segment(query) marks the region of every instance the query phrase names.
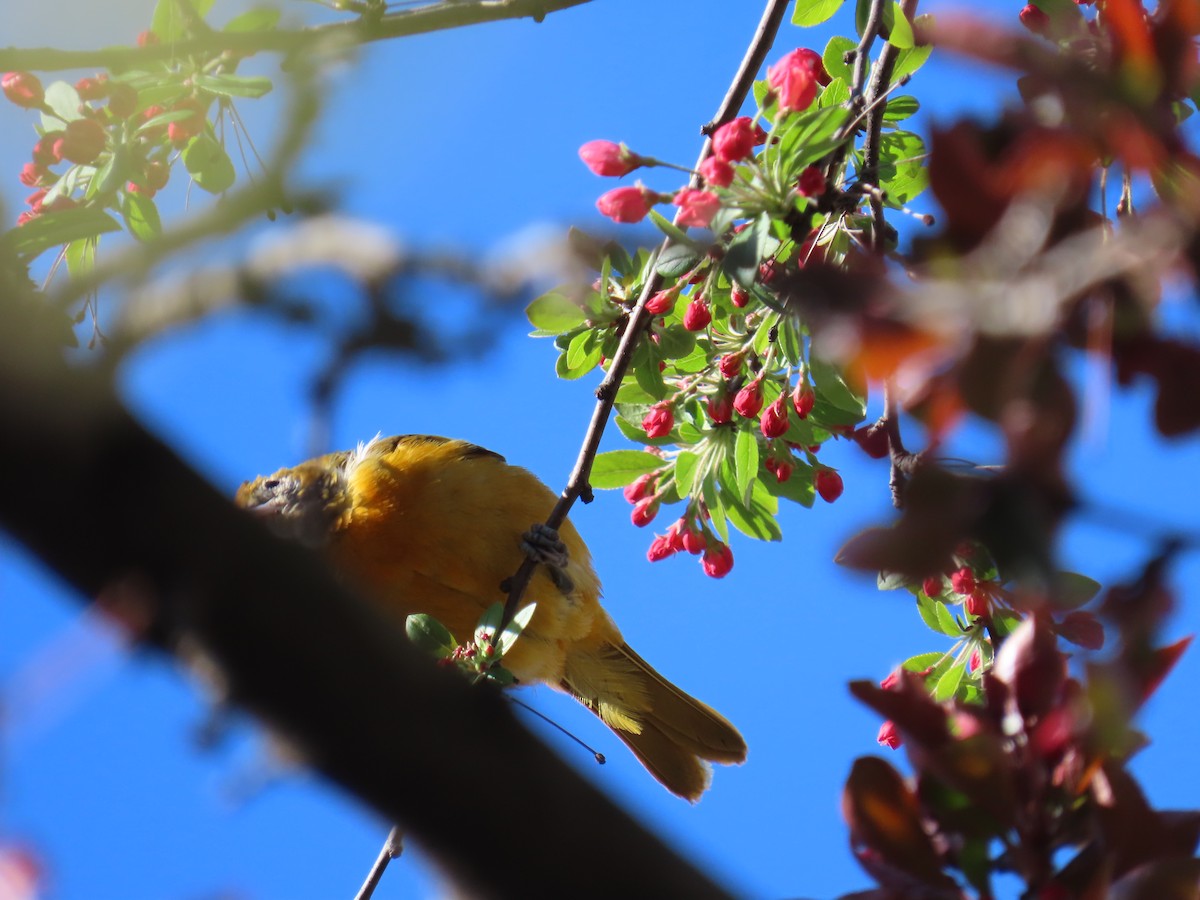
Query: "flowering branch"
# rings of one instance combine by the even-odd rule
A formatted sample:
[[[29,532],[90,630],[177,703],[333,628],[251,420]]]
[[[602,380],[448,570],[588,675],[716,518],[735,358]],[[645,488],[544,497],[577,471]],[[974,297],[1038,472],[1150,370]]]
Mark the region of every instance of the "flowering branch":
[[[637,343],[653,317],[646,309],[647,302],[658,290],[662,282],[656,271],[656,261],[673,244],[669,235],[651,255],[645,268],[653,273],[646,281],[628,320],[618,348],[605,377],[596,390],[597,402],[573,470],[545,524],[555,529],[561,526],[577,498],[589,503],[592,498],[589,476],[615,401],[617,389],[625,378]],[[716,113],[704,129],[709,130],[731,120],[747,98],[753,81],[773,43],[789,4],[786,0],[768,0],[758,26],[732,82]],[[508,593],[500,628],[512,620],[537,563],[528,557],[506,585]],[[712,152],[712,141],[706,138],[696,163],[697,170]],[[700,183],[700,175],[693,174],[687,186],[694,190]],[[678,224],[686,209],[682,207],[673,220]]]

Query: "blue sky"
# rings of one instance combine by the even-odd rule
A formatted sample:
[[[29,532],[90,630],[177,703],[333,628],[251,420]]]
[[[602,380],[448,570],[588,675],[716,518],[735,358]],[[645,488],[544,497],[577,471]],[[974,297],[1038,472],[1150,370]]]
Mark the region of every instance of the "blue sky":
[[[904,596],[878,593],[872,579],[838,569],[830,560],[847,535],[889,513],[886,466],[841,443],[821,451],[845,475],[846,493],[836,504],[784,510],[782,544],[735,543],[736,568],[722,581],[709,580],[689,558],[646,563],[649,532],[632,528],[620,493],[604,493],[572,517],[591,546],[610,609],[630,644],[665,674],[731,718],[751,746],[746,766],[717,770],[712,791],[694,808],[664,792],[590,714],[548,689],[526,690],[521,697],[608,755],[605,768],[532,716],[526,721],[601,787],[737,892],[751,897],[828,896],[869,885],[849,855],[838,805],[841,784],[855,755],[882,753],[900,765],[904,758],[874,744],[879,719],[851,701],[844,684],[852,678],[881,678],[905,656],[940,647]],[[49,898],[316,898],[352,896],[386,834],[387,825],[330,786],[298,774],[245,798],[241,789],[263,752],[256,732],[245,723],[217,750],[202,750],[194,738],[206,710],[196,690],[161,658],[123,652],[81,615],[77,601],[38,565],[0,537],[0,690],[10,713],[1,737],[0,836],[30,842],[47,863]],[[327,107],[298,179],[339,187],[342,211],[382,223],[413,247],[453,247],[477,257],[531,225],[603,227],[592,202],[611,182],[593,177],[576,159],[577,146],[594,137],[625,141],[640,152],[690,165],[698,149],[697,129],[715,110],[757,21],[759,4],[697,0],[684,6],[609,0],[551,16],[544,24],[510,23],[374,46],[330,75]],[[158,340],[136,352],[121,370],[121,390],[135,414],[222,489],[304,457],[310,418],[306,386],[328,351],[318,336],[246,314],[230,314]],[[561,488],[592,410],[593,378],[568,384],[554,379],[552,345],[531,340],[517,310],[485,355],[437,369],[379,356],[358,363],[336,400],[331,445],[339,449],[380,432],[447,434],[484,444]],[[1160,444],[1148,429],[1150,394],[1144,387],[1100,397],[1108,429],[1073,448],[1070,461],[1097,503],[1182,526],[1194,523],[1196,439]],[[1176,777],[1193,759],[1200,728],[1191,712],[1200,666],[1193,651],[1150,705],[1142,723],[1155,742],[1134,764],[1153,801],[1172,807],[1200,806],[1200,782]],[[125,41],[149,21],[150,0],[94,8],[81,0],[46,0],[9,17],[8,40],[16,45],[85,47]],[[934,58],[911,85],[924,105],[918,128],[965,111],[994,109],[1006,80]],[[1064,564],[1107,582],[1130,575],[1149,550],[1137,534],[1085,526],[1070,529],[1063,541]],[[24,193],[15,177],[33,142],[32,118],[6,104],[0,110],[0,180],[10,220]],[[436,897],[438,884],[415,851],[390,870],[378,897]],[[993,433],[972,425],[949,452],[984,463],[999,458]],[[257,140],[269,146],[280,97],[240,106]],[[798,46],[823,47],[833,29],[804,32],[788,26],[771,58]],[[237,258],[244,236],[201,247],[193,261]],[[1173,327],[1197,337],[1196,311],[1171,307]],[[170,219],[183,215],[183,191],[176,183],[159,204]],[[1170,636],[1194,632],[1200,619],[1195,606],[1180,611]],[[1190,556],[1175,571],[1179,586],[1200,583],[1200,565]],[[422,300],[432,312],[463,306],[433,288]],[[294,1],[283,8],[297,18],[320,8]],[[669,189],[672,176],[651,172],[647,183]],[[217,0],[217,22],[241,7]],[[614,428],[605,447],[624,446]]]

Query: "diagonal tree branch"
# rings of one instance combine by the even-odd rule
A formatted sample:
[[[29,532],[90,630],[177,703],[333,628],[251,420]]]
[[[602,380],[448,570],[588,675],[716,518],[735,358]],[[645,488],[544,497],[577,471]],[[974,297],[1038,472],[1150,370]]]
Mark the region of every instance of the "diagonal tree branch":
[[[482,897],[622,896],[632,882],[651,896],[723,897],[727,894],[584,781],[519,724],[496,693],[473,686],[422,655],[384,614],[348,591],[303,549],[274,539],[137,424],[116,400],[108,381],[92,370],[67,367],[28,285],[0,266],[0,469],[13,474],[0,494],[0,524],[84,596],[119,593],[150,623],[143,640],[167,651],[194,644],[228,686],[230,699],[255,713],[290,741],[315,768],[409,832],[465,890]],[[488,796],[503,827],[480,827],[479,803]],[[594,865],[598,852],[621,865]]]
[[[657,259],[672,244],[669,236],[655,249],[647,263],[647,270],[653,273],[646,281],[628,322],[606,376],[596,390],[597,401],[576,462],[567,483],[545,524],[556,529],[561,526],[577,499],[591,501],[590,472],[615,402],[616,394],[628,370],[636,346],[652,318],[645,310],[645,303],[661,286],[661,279],[655,271]],[[789,4],[786,0],[769,0],[741,63],[716,113],[701,131],[706,134],[733,118],[748,96],[754,79],[773,43]],[[508,592],[500,628],[510,622],[537,564],[528,557],[509,581]],[[706,138],[695,165],[697,170],[711,152],[711,141]],[[698,187],[699,175],[693,174],[688,187]]]

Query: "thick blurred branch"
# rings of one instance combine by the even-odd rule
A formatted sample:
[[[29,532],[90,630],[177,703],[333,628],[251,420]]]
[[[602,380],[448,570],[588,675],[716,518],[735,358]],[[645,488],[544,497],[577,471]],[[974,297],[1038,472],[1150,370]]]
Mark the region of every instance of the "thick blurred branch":
[[[189,55],[215,56],[226,52],[241,56],[264,52],[279,52],[296,56],[311,52],[317,47],[347,46],[509,19],[530,18],[539,23],[548,14],[585,3],[591,0],[472,0],[468,2],[438,2],[377,17],[363,16],[347,21],[299,29],[277,29],[249,32],[230,32],[207,30],[187,40],[142,47],[113,47],[94,50],[75,51],[52,48],[0,48],[0,71],[17,70],[53,71],[86,68],[130,69]]]
[[[39,339],[42,314],[20,280],[8,276],[0,311],[0,466],[8,475],[0,500],[0,524],[87,598],[121,585],[144,607],[150,622],[147,640],[167,650],[185,641],[199,646],[229,686],[230,696],[286,736],[316,768],[405,829],[465,888],[478,896],[621,896],[634,884],[648,896],[724,896],[724,892],[592,788],[516,722],[501,698],[437,667],[409,644],[396,624],[346,590],[308,553],[272,538],[137,424],[119,404],[105,379],[84,368],[68,368],[50,342]],[[479,805],[487,797],[495,805],[497,825],[480,828]]]

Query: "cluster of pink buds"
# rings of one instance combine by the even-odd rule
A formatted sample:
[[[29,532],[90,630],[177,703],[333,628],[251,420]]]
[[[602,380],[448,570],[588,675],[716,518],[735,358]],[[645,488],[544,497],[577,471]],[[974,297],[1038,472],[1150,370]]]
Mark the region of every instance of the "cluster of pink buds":
[[[63,161],[72,165],[102,167],[111,154],[120,153],[132,175],[123,190],[150,198],[166,185],[170,173],[166,157],[172,147],[179,148],[207,128],[207,110],[212,97],[196,93],[164,106],[152,105],[139,109],[139,92],[130,84],[112,80],[104,72],[79,79],[74,86],[80,101],[76,117],[65,119],[46,104],[44,86],[36,76],[27,72],[8,72],[0,76],[0,85],[7,100],[23,108],[41,110],[44,121],[59,121],[41,134],[33,148],[31,161],[22,166],[20,183],[37,189],[27,200],[28,209],[17,218],[20,225],[48,211],[74,206],[78,202],[55,188],[61,175],[52,168]],[[170,113],[172,121],[147,127],[148,122]],[[154,33],[147,32],[148,37],[138,39],[144,45]],[[128,122],[136,129],[122,128]]]
[[[663,535],[656,535],[647,552],[648,561],[654,562],[670,557],[682,551],[692,555],[700,556],[703,570],[710,577],[721,578],[728,574],[733,565],[733,557],[731,549],[724,543],[710,536],[683,517],[674,522]]]
[[[759,124],[749,117],[742,115],[716,128],[711,137],[711,154],[702,162],[698,171],[706,188],[685,186],[672,193],[657,193],[641,184],[609,190],[598,199],[597,207],[602,214],[619,223],[640,222],[656,204],[669,202],[680,208],[675,220],[679,226],[707,228],[722,205],[721,198],[709,188],[727,188],[735,177],[734,165],[752,159],[755,147],[766,142],[767,134]],[[800,48],[786,55],[768,69],[769,97],[783,113],[805,110],[812,104],[821,86],[830,81],[819,54],[812,50]],[[623,143],[594,139],[579,148],[580,158],[595,175],[620,178],[639,168],[664,165],[655,159],[636,153]],[[801,175],[797,189],[806,196],[817,196],[826,189],[823,174],[814,169]]]

